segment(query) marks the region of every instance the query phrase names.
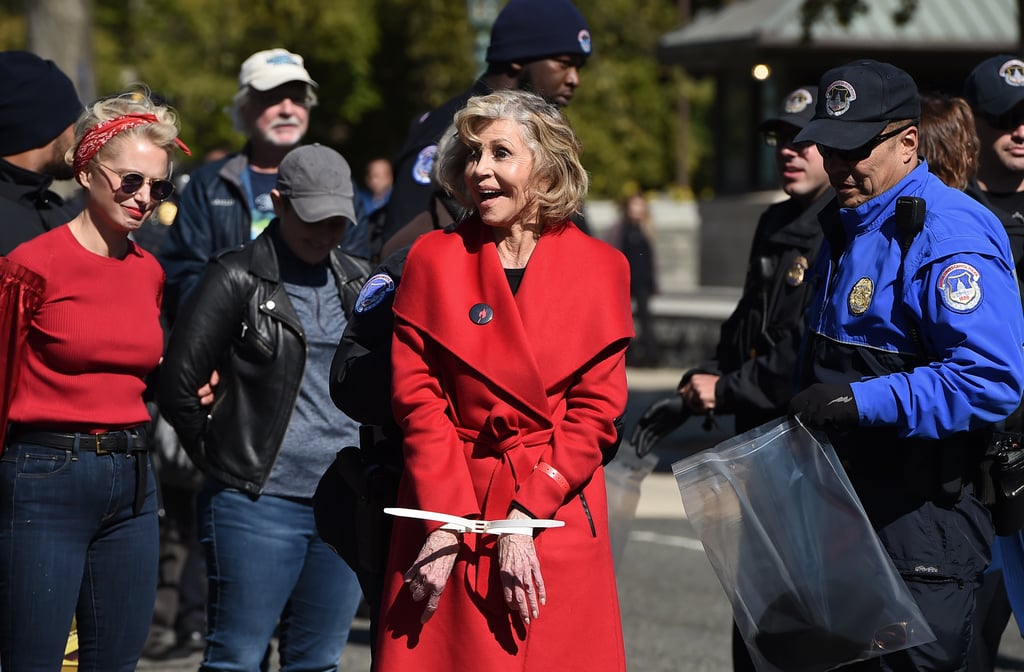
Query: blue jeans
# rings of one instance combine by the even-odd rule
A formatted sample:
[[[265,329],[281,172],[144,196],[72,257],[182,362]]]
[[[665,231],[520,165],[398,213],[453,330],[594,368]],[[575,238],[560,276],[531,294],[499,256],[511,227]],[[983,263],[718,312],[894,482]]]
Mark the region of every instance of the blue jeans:
[[[267,495],[256,499],[218,483],[209,483],[200,494],[198,505],[200,539],[206,551],[209,586],[207,644],[201,669],[256,672],[277,627],[281,672],[336,671],[362,593],[354,573],[317,535],[311,503]]]
[[[134,672],[148,632],[155,597],[158,561],[158,528],[155,480],[149,468],[144,505],[138,516],[133,515],[136,475],[136,455],[74,451],[13,442],[0,458],[0,664],[4,672],[52,672],[60,668],[73,615],[77,614],[80,651],[80,672]]]

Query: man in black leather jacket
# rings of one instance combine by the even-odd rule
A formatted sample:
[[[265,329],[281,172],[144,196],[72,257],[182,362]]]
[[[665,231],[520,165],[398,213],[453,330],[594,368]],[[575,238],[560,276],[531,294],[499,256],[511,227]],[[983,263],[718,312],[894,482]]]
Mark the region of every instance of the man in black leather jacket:
[[[340,446],[356,441],[357,424],[331,405],[328,376],[337,341],[351,317],[368,269],[366,262],[341,252],[337,246],[355,219],[349,166],[337,152],[316,144],[295,149],[282,159],[272,196],[277,217],[255,241],[214,258],[175,322],[161,374],[160,408],[176,430],[188,454],[207,478],[198,505],[200,537],[207,554],[211,621],[203,668],[229,663],[256,670],[276,625],[297,635],[281,641],[281,657],[304,669],[325,669],[338,663],[361,592],[354,574],[317,533],[311,504],[315,487]],[[196,393],[217,371],[220,377],[208,407]],[[252,633],[266,633],[266,641],[253,641]]]

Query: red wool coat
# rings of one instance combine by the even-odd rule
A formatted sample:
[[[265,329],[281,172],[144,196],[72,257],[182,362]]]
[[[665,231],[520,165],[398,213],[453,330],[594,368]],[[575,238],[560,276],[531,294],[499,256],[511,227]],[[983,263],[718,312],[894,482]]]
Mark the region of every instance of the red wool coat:
[[[556,518],[567,525],[537,533],[535,543],[548,601],[528,627],[507,609],[503,599],[494,536],[466,534],[437,612],[425,626],[420,624],[424,603],[413,602],[401,576],[411,567],[428,533],[441,525],[403,518],[395,521],[375,664],[377,672],[555,670],[618,671],[626,669],[620,617],[607,524],[607,505],[600,451],[615,440],[614,420],[624,412],[627,393],[623,352],[633,334],[627,262],[619,252],[573,227],[541,236],[514,297],[502,268],[490,228],[473,219],[449,233],[438,231],[421,237],[410,252],[394,305],[396,323],[393,347],[394,412],[405,432],[406,467],[397,505],[477,518],[505,519],[513,501],[540,518]],[[535,465],[549,463],[565,478],[569,490]],[[478,323],[488,307],[493,316],[484,324]]]

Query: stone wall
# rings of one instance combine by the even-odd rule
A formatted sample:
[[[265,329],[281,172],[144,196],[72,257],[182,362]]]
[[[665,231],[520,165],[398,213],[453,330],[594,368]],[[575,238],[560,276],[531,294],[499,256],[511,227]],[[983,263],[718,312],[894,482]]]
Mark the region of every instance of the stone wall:
[[[652,302],[651,309],[655,319],[654,330],[661,353],[655,365],[685,369],[713,356],[721,324],[732,312],[739,298],[745,275],[750,246],[759,216],[770,204],[785,197],[782,193],[773,191],[698,201],[677,201],[661,198],[653,199],[650,204],[655,241],[655,258],[659,292]],[[589,201],[586,205],[586,218],[593,235],[606,240],[619,215],[617,205],[610,201]]]

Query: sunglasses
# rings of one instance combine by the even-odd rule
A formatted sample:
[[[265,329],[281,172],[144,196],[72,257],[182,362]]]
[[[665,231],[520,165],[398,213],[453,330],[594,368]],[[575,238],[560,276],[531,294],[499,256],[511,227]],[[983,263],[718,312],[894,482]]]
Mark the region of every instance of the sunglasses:
[[[151,198],[157,201],[164,201],[174,193],[174,184],[166,179],[152,178],[147,178],[136,172],[121,173],[116,170],[97,161],[97,164],[119,176],[121,183],[117,188],[127,195],[135,194],[144,184],[149,184]]]
[[[847,150],[842,150],[817,143],[818,150],[824,160],[835,158],[847,163],[856,163],[868,157],[877,146],[918,124],[917,119],[888,133],[882,133],[861,146]]]
[[[1000,115],[981,115],[985,120],[989,126],[996,130],[1007,131],[1013,131],[1024,123],[1024,109],[1018,109],[1014,108]]]

